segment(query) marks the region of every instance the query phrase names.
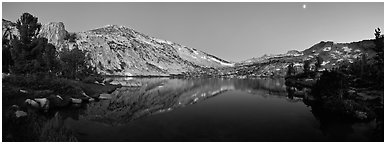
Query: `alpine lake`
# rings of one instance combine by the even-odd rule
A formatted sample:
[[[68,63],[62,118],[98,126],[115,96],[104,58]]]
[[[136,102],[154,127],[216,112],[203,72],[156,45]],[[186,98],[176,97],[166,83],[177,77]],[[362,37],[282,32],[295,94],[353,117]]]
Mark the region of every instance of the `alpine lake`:
[[[372,141],[372,134],[376,126],[376,121],[364,122],[353,122],[332,116],[321,115],[313,111],[311,107],[306,105],[301,98],[289,96],[283,79],[261,78],[235,79],[208,78],[198,79],[145,78],[144,78],[120,77],[108,78],[111,83],[118,83],[124,86],[117,89],[105,99],[82,105],[81,109],[75,110],[62,110],[58,112],[62,117],[64,126],[73,131],[78,141],[159,141],[257,141],[261,142],[267,141]]]

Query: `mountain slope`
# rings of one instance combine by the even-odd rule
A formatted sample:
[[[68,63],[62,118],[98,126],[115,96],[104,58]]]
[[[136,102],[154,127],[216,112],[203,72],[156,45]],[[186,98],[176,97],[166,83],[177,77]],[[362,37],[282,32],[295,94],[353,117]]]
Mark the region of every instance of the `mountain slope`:
[[[347,43],[335,43],[330,41],[326,42],[322,41],[303,51],[299,51],[293,50],[289,51],[285,54],[271,55],[265,55],[261,57],[249,59],[235,64],[235,67],[229,68],[225,68],[223,74],[233,77],[234,76],[285,76],[287,71],[287,67],[290,63],[294,63],[294,65],[298,72],[302,71],[303,67],[304,61],[308,60],[311,61],[311,66],[313,69],[316,62],[316,57],[319,56],[323,59],[321,69],[331,69],[339,66],[345,63],[353,63],[356,59],[360,59],[364,53],[368,59],[372,57],[376,54],[373,49],[375,46],[374,40],[363,40],[363,41]]]
[[[184,72],[195,71],[204,68],[215,68],[233,66],[233,64],[201,51],[168,41],[151,37],[126,27],[114,25],[109,25],[104,27],[83,32],[69,33],[66,31],[63,23],[52,22],[43,26],[38,36],[47,38],[49,42],[55,45],[58,51],[64,48],[70,48],[68,49],[78,48],[82,50],[86,50],[88,55],[90,55],[90,65],[96,68],[99,73],[107,75],[141,76],[146,76],[150,75],[157,76],[167,76],[171,74],[180,74]],[[5,21],[3,18],[3,30],[5,27]]]

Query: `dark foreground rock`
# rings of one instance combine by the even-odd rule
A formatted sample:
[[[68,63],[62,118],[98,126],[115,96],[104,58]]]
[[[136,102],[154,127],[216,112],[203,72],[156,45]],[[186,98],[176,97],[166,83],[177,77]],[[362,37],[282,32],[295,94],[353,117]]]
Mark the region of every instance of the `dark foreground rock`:
[[[59,109],[71,109],[80,107],[84,103],[92,102],[96,99],[99,99],[100,94],[107,94],[122,86],[121,85],[117,85],[94,83],[89,82],[89,83],[78,81],[47,76],[29,75],[10,75],[2,78],[2,97],[3,103],[2,107],[3,115],[3,141],[76,141],[69,131],[62,125],[61,119],[59,115],[52,113]]]

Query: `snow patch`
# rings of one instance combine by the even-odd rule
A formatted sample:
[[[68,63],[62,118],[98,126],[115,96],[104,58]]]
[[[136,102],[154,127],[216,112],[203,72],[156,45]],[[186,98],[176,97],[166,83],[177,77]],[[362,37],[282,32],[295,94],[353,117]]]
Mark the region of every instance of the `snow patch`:
[[[157,41],[159,43],[165,43],[170,45],[174,44],[173,43],[169,41],[156,38],[153,38],[153,40]]]
[[[330,51],[331,49],[331,47],[326,47],[322,50],[325,51]]]
[[[295,67],[299,67],[300,65],[300,67],[304,65],[300,63],[295,63],[294,65]]]
[[[343,54],[342,53],[342,52],[335,50],[333,52],[339,55]]]
[[[360,55],[356,54],[352,56],[354,57],[352,58],[356,59],[360,57]]]
[[[219,63],[224,66],[234,66],[234,64],[230,63],[226,63],[222,62],[215,58],[211,57],[211,61],[212,60],[218,63]]]
[[[329,61],[323,61],[323,63],[321,65],[323,66],[331,62]]]
[[[199,53],[197,51],[193,50],[194,54],[199,55]]]
[[[129,72],[125,72],[124,75],[127,76],[134,76]]]
[[[362,51],[358,49],[357,49],[353,52],[359,53],[360,52]]]
[[[164,69],[162,66],[156,65],[158,68],[163,69]]]

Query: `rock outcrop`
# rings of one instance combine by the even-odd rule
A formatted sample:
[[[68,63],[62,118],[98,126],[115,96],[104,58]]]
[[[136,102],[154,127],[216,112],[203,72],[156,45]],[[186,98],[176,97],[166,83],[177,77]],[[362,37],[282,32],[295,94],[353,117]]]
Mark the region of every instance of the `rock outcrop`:
[[[9,21],[2,19],[2,36],[5,38],[9,40],[19,36],[19,34],[16,28],[16,24],[10,21]]]
[[[54,45],[58,48],[62,48],[64,43],[65,43],[65,38],[67,37],[68,33],[65,29],[65,27],[63,23],[61,22],[49,22],[51,23],[42,26],[40,31],[38,37],[43,37],[48,39],[48,42]]]

